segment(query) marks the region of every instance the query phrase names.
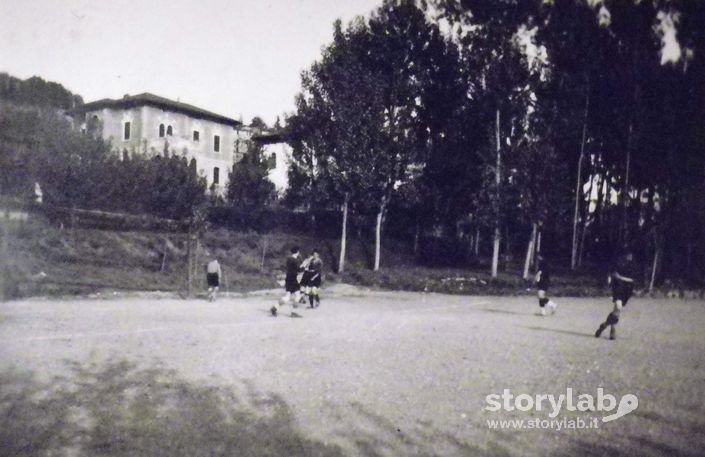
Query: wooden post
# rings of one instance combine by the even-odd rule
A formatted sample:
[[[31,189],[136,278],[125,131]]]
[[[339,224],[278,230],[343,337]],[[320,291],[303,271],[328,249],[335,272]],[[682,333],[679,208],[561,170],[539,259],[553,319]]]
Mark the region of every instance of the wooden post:
[[[350,194],[346,193],[344,198],[343,209],[342,231],[341,238],[341,245],[339,261],[338,268],[338,273],[342,273],[344,271],[346,250],[347,224],[349,196]]]
[[[500,110],[497,108],[496,115],[496,178],[497,206],[498,204],[494,230],[492,263],[491,270],[491,276],[496,279],[498,272],[499,254],[501,238],[501,231],[499,219],[500,202],[501,170],[500,119]]]

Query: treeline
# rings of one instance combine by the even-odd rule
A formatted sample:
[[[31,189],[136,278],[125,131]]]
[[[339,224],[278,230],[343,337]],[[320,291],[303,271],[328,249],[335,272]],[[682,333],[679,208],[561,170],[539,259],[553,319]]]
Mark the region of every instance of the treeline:
[[[141,156],[121,157],[110,151],[109,144],[74,131],[68,121],[51,110],[42,110],[35,107],[0,103],[0,194],[17,198],[28,203],[37,200],[39,193],[44,204],[70,208],[91,209],[153,215],[166,218],[179,219],[190,216],[193,207],[206,201],[206,182],[183,158],[169,157],[151,159]]]
[[[333,39],[313,66],[303,73],[296,111],[286,122],[295,160],[290,173],[289,204],[317,208],[341,208],[342,227],[351,213],[367,215],[376,241],[375,269],[380,265],[379,247],[390,210],[408,214],[415,249],[419,239],[453,240],[468,257],[487,256],[494,276],[506,258],[520,259],[526,277],[539,249],[557,264],[572,268],[605,265],[623,249],[635,251],[648,285],[667,278],[701,282],[705,276],[705,37],[705,2],[656,0],[652,1],[588,0],[524,1],[385,0],[369,17],[334,25]],[[339,267],[344,269],[345,233],[343,229]]]
[[[41,78],[36,76],[23,80],[12,76],[6,73],[0,73],[0,99],[17,104],[44,107],[51,107],[66,110],[74,108],[83,104],[83,101],[81,97],[72,93],[61,85],[55,82],[46,81]]]
[[[206,180],[184,157],[172,155],[167,151],[155,157],[137,154],[131,156],[113,151],[110,144],[97,137],[73,129],[65,110],[82,101],[80,97],[63,88],[60,84],[45,81],[36,77],[23,81],[5,74],[0,74],[0,196],[7,200],[24,203],[37,202],[40,194],[43,204],[59,207],[150,215],[163,218],[185,220],[194,216],[198,212],[205,213],[209,206],[226,207],[238,212],[264,206],[275,199],[274,185],[267,180],[268,166],[257,146],[230,170],[230,185],[222,197],[206,189]]]

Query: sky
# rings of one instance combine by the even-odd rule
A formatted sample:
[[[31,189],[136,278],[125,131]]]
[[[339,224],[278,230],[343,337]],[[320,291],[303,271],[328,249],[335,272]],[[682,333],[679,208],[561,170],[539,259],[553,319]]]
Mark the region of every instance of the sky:
[[[300,73],[321,56],[321,49],[332,40],[333,22],[340,17],[345,24],[360,14],[367,16],[382,0],[22,0],[0,0],[0,71],[24,79],[34,76],[59,83],[88,102],[104,98],[114,98],[146,92],[183,102],[249,123],[253,116],[260,116],[271,126],[277,117],[294,111],[294,98],[300,87]]]

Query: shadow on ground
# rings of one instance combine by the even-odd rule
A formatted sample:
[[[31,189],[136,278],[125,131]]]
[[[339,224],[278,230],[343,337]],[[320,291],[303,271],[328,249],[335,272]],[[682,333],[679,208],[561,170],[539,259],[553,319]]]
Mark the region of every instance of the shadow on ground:
[[[244,383],[243,393],[238,395],[231,388],[210,386],[184,381],[173,371],[160,368],[142,369],[127,361],[85,366],[70,362],[70,376],[54,379],[49,383],[38,382],[31,373],[16,370],[0,374],[0,456],[158,456],[181,457],[220,456],[309,456],[337,457],[346,455],[379,456],[504,456],[525,454],[527,450],[520,434],[505,430],[469,429],[469,436],[461,437],[436,428],[433,424],[417,422],[411,430],[402,430],[384,416],[371,412],[364,405],[356,403],[347,406],[336,419],[341,431],[332,440],[352,444],[346,448],[306,437],[297,425],[294,411],[279,395],[259,393],[254,386]],[[586,440],[569,435],[546,454],[558,457],[574,455],[599,456],[666,455],[695,457],[698,451],[685,446],[675,447],[639,432]],[[699,423],[686,421],[682,426],[697,437]],[[667,420],[656,416],[655,421],[661,424]]]
[[[291,407],[278,395],[260,393],[250,383],[243,383],[245,394],[236,395],[231,388],[204,385],[185,381],[172,371],[159,368],[143,369],[127,361],[84,366],[69,361],[70,374],[44,383],[37,381],[31,373],[17,370],[0,374],[0,456],[165,456],[174,457],[225,456],[308,456],[337,457],[347,455],[379,456],[496,455],[494,451],[459,442],[456,438],[427,426],[422,433],[407,434],[384,418],[373,414],[356,404],[340,422],[345,431],[335,438],[352,445],[346,448],[305,437],[298,427]]]
[[[535,326],[523,326],[525,328],[533,330],[549,332],[562,334],[576,336],[594,338],[594,332],[579,332],[561,329],[543,327]]]
[[[65,379],[58,379],[49,386],[38,384],[28,373],[6,373],[0,376],[0,454],[7,456],[81,455],[102,456],[168,456],[172,457],[223,456],[343,456],[340,448],[306,438],[297,431],[291,410],[282,399],[273,395],[249,399],[247,405],[228,391],[220,388],[198,386],[179,379],[171,372],[163,370],[140,370],[126,361],[99,367],[72,367],[75,374],[70,383]]]

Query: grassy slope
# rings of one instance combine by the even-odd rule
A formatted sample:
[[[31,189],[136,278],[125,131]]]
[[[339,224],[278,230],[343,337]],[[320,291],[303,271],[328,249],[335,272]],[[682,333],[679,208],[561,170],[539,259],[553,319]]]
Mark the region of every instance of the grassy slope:
[[[7,269],[4,273],[6,297],[66,294],[83,294],[101,291],[161,291],[182,292],[186,291],[186,238],[184,234],[130,231],[123,232],[83,229],[60,229],[37,218],[23,223],[4,223],[8,233]],[[278,287],[277,276],[282,274],[284,260],[291,246],[299,245],[306,256],[315,246],[319,248],[324,262],[325,280],[330,283],[339,281],[376,288],[469,294],[532,293],[530,283],[522,280],[518,271],[503,272],[497,280],[491,280],[485,268],[476,271],[444,268],[434,269],[416,266],[408,246],[391,239],[383,239],[382,269],[376,273],[370,270],[373,257],[373,242],[351,238],[348,242],[345,273],[339,275],[334,272],[339,252],[339,240],[278,233],[264,235],[215,229],[204,235],[198,254],[199,273],[196,279],[196,290],[203,290],[205,283],[201,268],[209,256],[216,256],[222,262],[227,291],[241,292]],[[604,292],[594,279],[587,277],[559,277],[554,280],[557,295],[591,295]]]

